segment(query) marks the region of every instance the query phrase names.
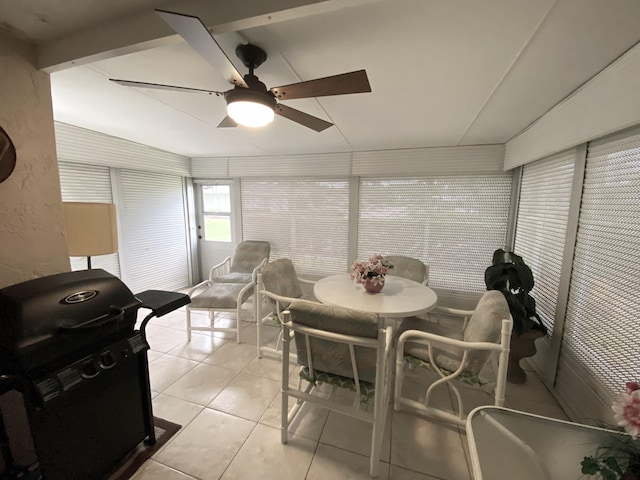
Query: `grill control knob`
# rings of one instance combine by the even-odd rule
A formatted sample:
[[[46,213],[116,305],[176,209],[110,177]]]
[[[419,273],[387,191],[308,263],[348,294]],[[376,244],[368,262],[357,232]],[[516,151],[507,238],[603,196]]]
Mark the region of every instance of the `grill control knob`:
[[[103,353],[100,357],[99,363],[101,368],[106,370],[111,368],[115,366],[116,362],[114,358],[110,352],[105,352],[107,353]]]
[[[83,378],[91,378],[95,377],[100,373],[99,371],[94,364],[90,362],[83,365],[81,369],[81,374]]]

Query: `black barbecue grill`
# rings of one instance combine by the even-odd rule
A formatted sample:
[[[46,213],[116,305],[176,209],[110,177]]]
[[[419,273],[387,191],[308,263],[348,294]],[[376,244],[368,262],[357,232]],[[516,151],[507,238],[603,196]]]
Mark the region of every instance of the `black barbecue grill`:
[[[28,478],[49,480],[100,479],[142,441],[155,443],[147,360],[146,324],[154,316],[162,316],[190,302],[188,296],[174,292],[150,291],[135,295],[117,278],[103,270],[97,269],[53,275],[29,281],[0,290],[0,445],[2,452],[0,478]],[[148,308],[152,310],[136,331],[135,326],[139,308]]]

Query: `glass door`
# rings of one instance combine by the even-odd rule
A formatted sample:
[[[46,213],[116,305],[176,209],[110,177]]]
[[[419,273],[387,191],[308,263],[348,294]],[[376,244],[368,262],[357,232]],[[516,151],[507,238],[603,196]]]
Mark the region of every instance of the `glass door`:
[[[208,278],[210,268],[221,262],[228,256],[232,256],[236,244],[235,231],[235,222],[233,214],[233,182],[212,181],[198,183],[197,193],[198,201],[198,244],[202,279]]]

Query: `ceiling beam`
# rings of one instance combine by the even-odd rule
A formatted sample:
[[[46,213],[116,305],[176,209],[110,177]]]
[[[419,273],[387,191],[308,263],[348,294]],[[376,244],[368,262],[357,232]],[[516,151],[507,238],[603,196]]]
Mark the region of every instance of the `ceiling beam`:
[[[38,51],[38,67],[49,73],[126,54],[179,42],[183,40],[152,10],[150,10],[102,24],[40,45]],[[181,0],[161,5],[162,9],[197,16],[211,29],[214,34],[232,32],[327,12],[381,0],[239,0],[229,1],[193,0]]]

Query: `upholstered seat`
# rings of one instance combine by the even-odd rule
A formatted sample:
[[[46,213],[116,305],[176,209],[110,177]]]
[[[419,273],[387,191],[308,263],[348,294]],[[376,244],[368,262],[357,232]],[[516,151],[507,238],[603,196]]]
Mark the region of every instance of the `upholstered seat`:
[[[270,243],[266,241],[247,240],[238,244],[234,252],[233,258],[228,257],[221,263],[212,268],[209,275],[209,280],[213,282],[226,283],[241,283],[246,284],[251,282],[253,270],[265,259],[268,261],[270,253]]]
[[[293,300],[300,299],[315,300],[312,294],[304,292],[303,285],[312,285],[316,282],[299,277],[291,260],[287,258],[281,258],[265,265],[258,275],[258,297],[256,319],[257,317],[257,340],[258,358],[265,354],[281,358],[282,353],[281,349],[282,335],[278,336],[275,347],[263,346],[262,329],[263,324],[272,324],[281,325],[283,320],[282,313]]]
[[[240,300],[243,304],[253,292],[252,289],[243,289],[245,285],[237,283],[213,283],[210,287],[205,290],[198,293],[191,301],[191,307],[196,308],[200,308],[213,309],[218,308],[231,309],[235,308],[238,301],[238,296],[242,293]]]
[[[370,475],[374,477],[378,475],[383,432],[385,426],[391,387],[393,330],[391,326],[380,328],[378,315],[301,300],[294,300],[283,314],[283,349],[284,359],[288,358],[292,338],[294,338],[298,362],[301,366],[300,377],[307,382],[304,390],[301,383],[297,389],[289,387],[289,361],[282,361],[282,442],[286,444],[289,430],[304,403],[308,402],[316,404],[335,412],[354,417],[372,424],[372,432],[370,456]],[[354,392],[352,405],[345,404],[344,397],[336,399],[335,392],[338,387]],[[318,392],[316,387],[325,383],[332,387],[331,394],[324,391]],[[289,411],[289,396],[297,399]]]
[[[429,276],[429,267],[421,261],[412,257],[397,255],[389,255],[384,257],[393,264],[393,268],[389,270],[388,275],[399,276],[405,278],[427,285]]]
[[[242,306],[253,296],[255,301],[255,288],[258,272],[266,262],[266,258],[253,269],[248,283],[226,283],[207,280],[191,288],[188,293],[192,301],[186,308],[187,338],[191,340],[192,331],[201,331],[212,332],[219,331],[236,333],[236,341],[240,344],[241,310]],[[209,322],[207,326],[194,326],[192,322],[192,314],[193,310],[205,310],[208,314]],[[215,316],[216,312],[228,312],[235,313],[235,326],[223,326],[215,322],[219,320]],[[253,317],[255,314],[255,306],[251,311]]]
[[[466,311],[440,307],[429,313],[429,317],[442,316],[449,322],[431,321],[413,317],[403,321],[398,332],[396,360],[396,378],[394,406],[397,411],[401,409],[451,422],[464,427],[466,415],[461,394],[455,384],[455,380],[478,386],[485,392],[493,395],[493,404],[501,407],[504,403],[512,321],[508,305],[500,291],[488,291],[482,296],[475,310]],[[406,374],[406,366],[429,370],[436,374],[437,379],[428,385],[423,403],[403,395],[403,384]],[[446,384],[455,395],[456,405],[454,413],[437,408],[431,402],[433,389]],[[497,362],[490,363],[497,355]],[[420,378],[420,374],[413,377]]]

